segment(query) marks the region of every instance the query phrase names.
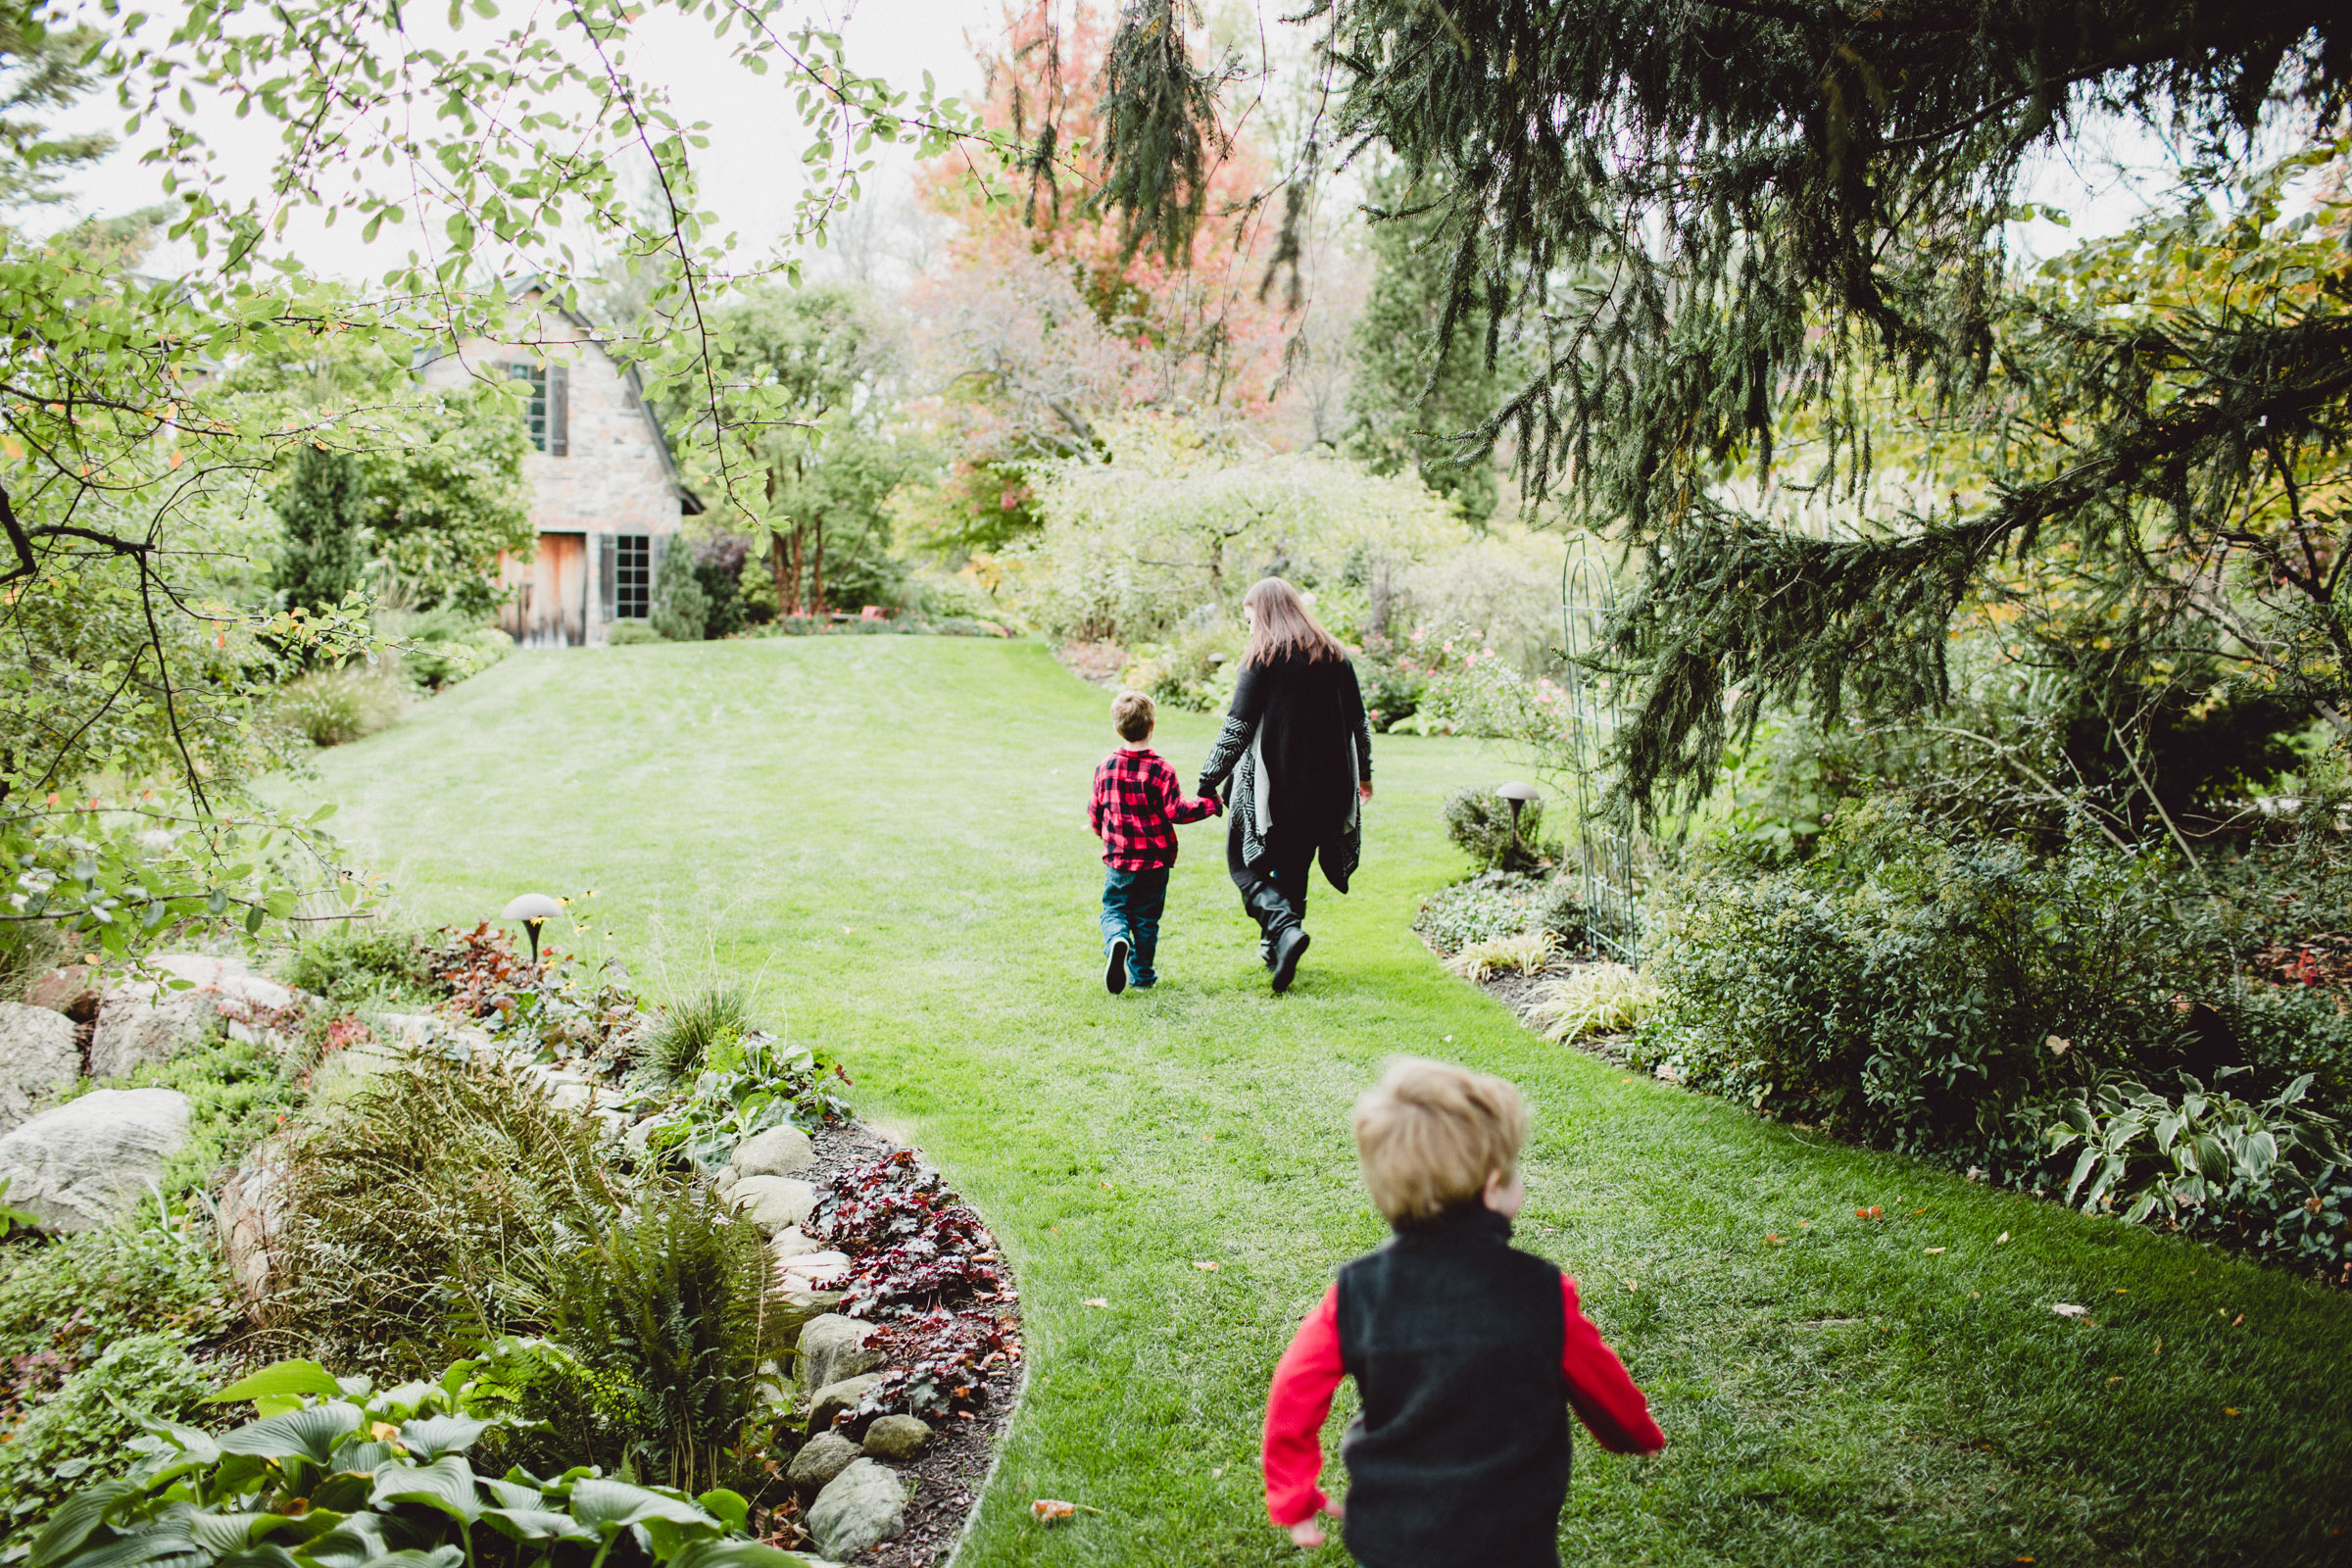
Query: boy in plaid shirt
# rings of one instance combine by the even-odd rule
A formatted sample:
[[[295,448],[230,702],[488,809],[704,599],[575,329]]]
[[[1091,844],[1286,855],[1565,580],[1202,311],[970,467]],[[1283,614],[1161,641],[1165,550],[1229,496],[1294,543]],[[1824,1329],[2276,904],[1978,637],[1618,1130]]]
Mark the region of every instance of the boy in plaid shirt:
[[[1178,852],[1175,824],[1200,820],[1222,809],[1215,798],[1184,799],[1174,769],[1148,745],[1156,721],[1152,699],[1138,692],[1121,692],[1112,704],[1112,723],[1125,744],[1097,768],[1089,823],[1104,845],[1102,858],[1106,870],[1101,920],[1105,946],[1104,986],[1114,996],[1130,985],[1147,989],[1156,982],[1153,963],[1159,920],[1164,906],[1169,872]]]

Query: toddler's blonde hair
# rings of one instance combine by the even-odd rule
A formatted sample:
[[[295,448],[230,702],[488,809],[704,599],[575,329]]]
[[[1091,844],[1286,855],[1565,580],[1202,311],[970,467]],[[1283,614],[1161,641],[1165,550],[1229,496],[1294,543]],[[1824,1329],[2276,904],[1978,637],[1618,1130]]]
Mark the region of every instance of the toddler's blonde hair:
[[[1427,1058],[1406,1057],[1394,1060],[1378,1084],[1360,1096],[1353,1109],[1353,1126],[1363,1178],[1376,1205],[1393,1224],[1422,1221],[1480,1198],[1490,1177],[1514,1173],[1527,1129],[1527,1112],[1517,1089],[1507,1081]]]

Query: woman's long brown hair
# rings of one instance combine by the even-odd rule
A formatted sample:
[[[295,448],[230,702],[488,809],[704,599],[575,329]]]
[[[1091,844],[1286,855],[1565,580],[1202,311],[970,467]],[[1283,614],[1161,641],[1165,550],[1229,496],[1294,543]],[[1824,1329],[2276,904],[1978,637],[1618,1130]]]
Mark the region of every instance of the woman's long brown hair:
[[[1253,583],[1243,600],[1252,616],[1250,634],[1244,660],[1245,665],[1264,665],[1293,656],[1310,662],[1346,659],[1341,645],[1318,623],[1297,590],[1283,578],[1270,576]]]

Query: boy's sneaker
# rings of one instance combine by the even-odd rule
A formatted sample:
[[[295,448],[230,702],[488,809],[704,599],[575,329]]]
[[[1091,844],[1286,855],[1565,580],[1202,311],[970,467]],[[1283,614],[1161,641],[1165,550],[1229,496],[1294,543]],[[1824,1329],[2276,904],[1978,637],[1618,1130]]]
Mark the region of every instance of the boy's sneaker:
[[[1292,926],[1285,929],[1275,937],[1271,984],[1272,990],[1278,994],[1287,991],[1295,977],[1299,959],[1310,944],[1308,935],[1301,927]]]
[[[1127,962],[1130,947],[1128,940],[1123,937],[1113,939],[1109,945],[1103,980],[1106,991],[1114,995],[1121,993],[1128,983]]]

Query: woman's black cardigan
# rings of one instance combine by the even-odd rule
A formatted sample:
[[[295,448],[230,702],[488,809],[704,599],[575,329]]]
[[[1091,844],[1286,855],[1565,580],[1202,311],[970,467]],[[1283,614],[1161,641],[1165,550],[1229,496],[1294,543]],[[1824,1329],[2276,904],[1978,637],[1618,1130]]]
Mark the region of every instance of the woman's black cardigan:
[[[1243,667],[1224,723],[1200,778],[1200,793],[1208,794],[1231,781],[1227,801],[1243,863],[1252,866],[1319,857],[1325,877],[1343,893],[1361,856],[1359,785],[1372,778],[1368,718],[1353,666],[1346,658],[1315,660],[1290,656]]]

